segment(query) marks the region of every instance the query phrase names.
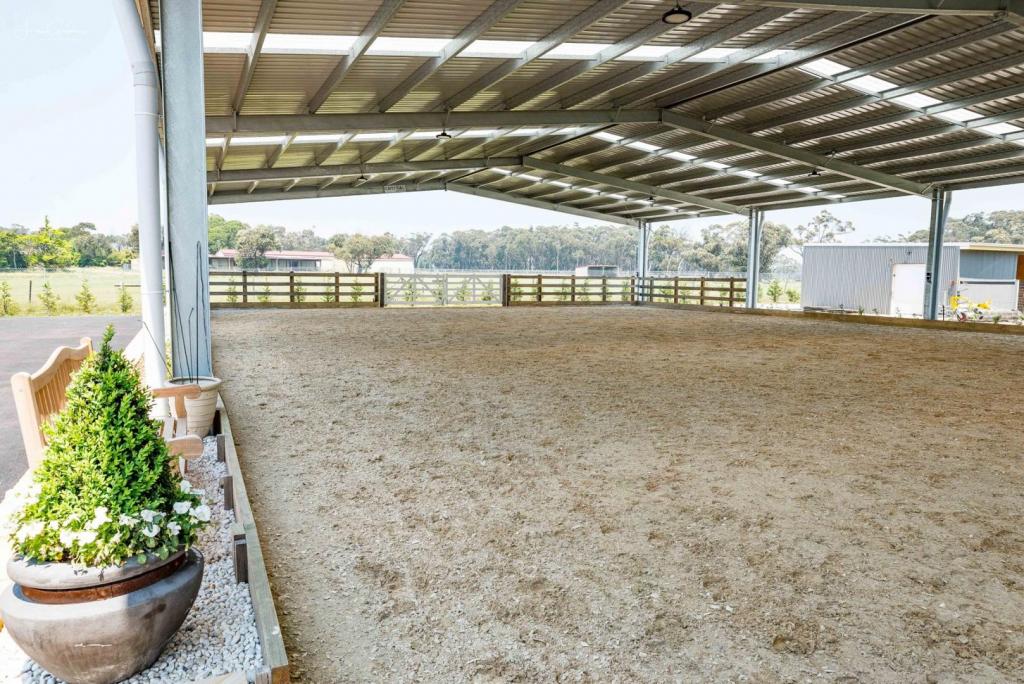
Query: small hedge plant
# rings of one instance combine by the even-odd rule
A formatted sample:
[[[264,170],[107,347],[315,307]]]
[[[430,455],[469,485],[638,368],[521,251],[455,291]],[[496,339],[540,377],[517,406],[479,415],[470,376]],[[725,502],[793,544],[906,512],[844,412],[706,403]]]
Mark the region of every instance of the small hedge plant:
[[[93,567],[120,565],[134,556],[142,564],[151,553],[162,559],[183,546],[188,547],[195,541],[198,530],[210,521],[211,511],[191,485],[169,469],[171,457],[161,436],[158,422],[149,417],[152,397],[141,382],[137,371],[120,351],[110,349],[114,330],[108,327],[100,351],[85,361],[68,386],[67,403],[53,424],[44,428],[48,443],[45,458],[36,471],[28,491],[22,493],[21,507],[13,514],[11,540],[15,552],[36,562],[64,562]]]

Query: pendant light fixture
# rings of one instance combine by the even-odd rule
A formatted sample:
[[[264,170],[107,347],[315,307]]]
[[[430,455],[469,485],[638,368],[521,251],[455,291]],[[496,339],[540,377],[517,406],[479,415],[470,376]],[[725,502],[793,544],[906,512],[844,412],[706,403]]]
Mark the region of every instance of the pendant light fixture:
[[[441,141],[449,140],[453,137],[444,129],[434,137]]]
[[[674,25],[679,25],[687,23],[693,18],[693,14],[688,10],[682,8],[678,2],[676,2],[675,6],[663,14],[662,21],[667,24]]]

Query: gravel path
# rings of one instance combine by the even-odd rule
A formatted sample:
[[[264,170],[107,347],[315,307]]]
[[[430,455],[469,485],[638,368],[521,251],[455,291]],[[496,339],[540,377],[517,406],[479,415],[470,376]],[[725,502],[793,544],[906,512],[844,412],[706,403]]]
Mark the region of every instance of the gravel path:
[[[1024,476],[1021,441],[1024,338],[653,309],[564,307],[555,309],[246,311],[214,312],[215,352],[296,678],[308,682],[721,681],[794,682],[1024,682]]]
[[[127,680],[126,684],[184,683],[230,672],[246,672],[251,683],[262,663],[253,611],[247,584],[235,582],[230,548],[233,513],[224,509],[219,479],[227,473],[225,464],[216,461],[216,439],[207,437],[203,456],[189,463],[187,477],[194,487],[205,491],[204,497],[212,509],[211,524],[202,531],[196,546],[203,553],[205,561],[204,575],[197,599],[181,628],[152,667]],[[0,633],[0,681],[28,684],[54,684],[58,681],[25,656],[5,630]]]

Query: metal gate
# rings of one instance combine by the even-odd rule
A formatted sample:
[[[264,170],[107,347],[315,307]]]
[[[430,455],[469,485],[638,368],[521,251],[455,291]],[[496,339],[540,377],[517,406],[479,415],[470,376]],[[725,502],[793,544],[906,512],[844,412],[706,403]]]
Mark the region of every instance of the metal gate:
[[[438,273],[434,274],[384,274],[384,303],[386,307],[417,306],[423,307],[466,306],[501,306],[501,274],[464,273]]]

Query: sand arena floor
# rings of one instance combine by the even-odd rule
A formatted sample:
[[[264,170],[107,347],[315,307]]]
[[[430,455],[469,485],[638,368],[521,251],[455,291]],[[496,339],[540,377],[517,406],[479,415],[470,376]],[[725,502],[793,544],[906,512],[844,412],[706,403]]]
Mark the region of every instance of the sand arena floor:
[[[214,351],[258,523],[296,680],[315,682],[412,681],[750,681],[903,682],[1024,680],[1024,474],[1021,469],[1024,338],[637,308],[563,308],[485,310],[331,310],[214,312]]]

